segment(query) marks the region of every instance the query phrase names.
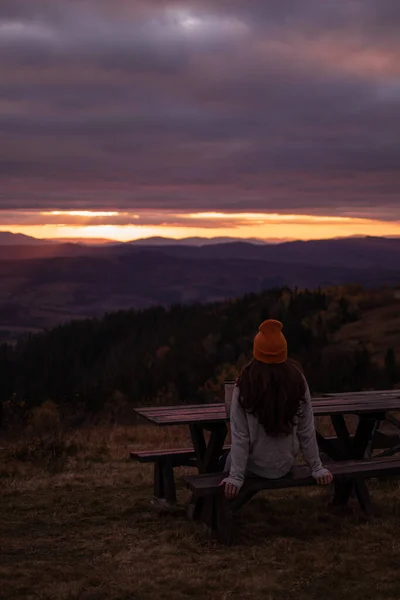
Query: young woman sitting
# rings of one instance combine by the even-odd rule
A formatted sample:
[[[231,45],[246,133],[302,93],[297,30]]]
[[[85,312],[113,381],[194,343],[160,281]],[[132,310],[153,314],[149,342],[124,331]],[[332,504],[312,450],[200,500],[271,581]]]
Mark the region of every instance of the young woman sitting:
[[[330,484],[333,479],[332,475],[321,463],[316,437],[313,413],[308,385],[300,366],[294,361],[287,357],[287,342],[282,332],[283,324],[275,320],[266,320],[261,324],[254,340],[253,359],[240,373],[233,394],[230,412],[231,438],[231,451],[226,460],[225,470],[229,471],[229,476],[223,482],[226,497],[232,499],[237,496],[246,476],[250,474],[271,479],[279,478],[288,474],[294,465],[300,450],[318,484]]]

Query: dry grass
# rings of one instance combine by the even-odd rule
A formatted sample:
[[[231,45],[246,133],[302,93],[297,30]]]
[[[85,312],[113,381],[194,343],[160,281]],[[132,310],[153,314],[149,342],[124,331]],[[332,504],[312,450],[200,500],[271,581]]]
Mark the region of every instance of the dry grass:
[[[158,514],[149,503],[152,492],[152,466],[133,464],[128,459],[129,451],[134,448],[172,446],[188,442],[186,429],[173,428],[162,430],[151,427],[140,427],[91,429],[73,435],[75,451],[69,454],[58,471],[51,470],[40,453],[23,460],[15,453],[16,441],[2,442],[0,473],[2,487],[0,514],[1,561],[0,566],[0,598],[10,600],[81,600],[226,599],[308,599],[397,600],[400,596],[399,560],[400,556],[399,518],[400,510],[400,491],[397,482],[374,484],[373,495],[382,516],[372,523],[365,523],[356,511],[340,517],[327,509],[327,490],[316,489],[282,491],[259,496],[244,509],[240,517],[238,544],[231,548],[222,547],[207,539],[202,528],[185,520],[183,505],[188,494],[183,486],[179,487],[179,507],[165,514]]]

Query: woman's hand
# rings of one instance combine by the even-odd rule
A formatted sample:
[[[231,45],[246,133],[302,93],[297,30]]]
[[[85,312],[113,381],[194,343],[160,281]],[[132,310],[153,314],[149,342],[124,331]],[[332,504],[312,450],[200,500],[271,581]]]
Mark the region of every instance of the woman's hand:
[[[318,485],[328,485],[332,483],[333,479],[333,475],[328,471],[327,473],[319,477],[316,477],[316,481]]]
[[[231,500],[235,498],[239,493],[239,488],[234,485],[229,483],[221,482],[220,486],[224,486],[224,492],[226,499]]]

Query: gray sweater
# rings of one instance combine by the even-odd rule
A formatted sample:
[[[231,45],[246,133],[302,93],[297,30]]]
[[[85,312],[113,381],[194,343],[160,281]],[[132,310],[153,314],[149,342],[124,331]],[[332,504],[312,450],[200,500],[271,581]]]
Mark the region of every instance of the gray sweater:
[[[240,488],[243,484],[246,473],[251,473],[258,476],[273,479],[285,476],[293,467],[300,449],[311,471],[313,477],[325,476],[328,472],[322,465],[319,454],[315,431],[314,418],[309,390],[307,385],[305,401],[301,406],[298,416],[295,420],[291,435],[275,437],[268,435],[255,416],[243,410],[239,403],[240,389],[236,386],[233,392],[230,415],[231,435],[232,443],[231,452],[227,459],[226,468],[229,472],[229,477],[223,480]]]

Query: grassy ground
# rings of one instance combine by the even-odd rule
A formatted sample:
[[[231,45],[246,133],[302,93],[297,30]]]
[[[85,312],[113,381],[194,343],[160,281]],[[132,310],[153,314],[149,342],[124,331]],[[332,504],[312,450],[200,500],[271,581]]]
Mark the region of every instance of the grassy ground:
[[[1,451],[0,473],[1,485],[0,508],[0,598],[10,600],[79,600],[244,599],[280,600],[291,598],[298,600],[308,599],[398,600],[400,593],[399,561],[400,557],[400,491],[397,481],[374,483],[372,492],[381,516],[371,523],[366,523],[355,509],[344,516],[334,515],[327,505],[329,491],[316,488],[276,492],[258,496],[240,514],[238,544],[230,549],[209,541],[201,527],[185,520],[183,505],[188,495],[183,486],[179,486],[179,507],[162,515],[149,505],[152,492],[152,471],[150,466],[133,464],[126,458],[133,448],[168,446],[185,443],[186,431],[178,428],[162,431],[149,427],[90,429],[65,442],[66,453],[53,459],[29,447],[29,440],[14,442],[0,441]]]

